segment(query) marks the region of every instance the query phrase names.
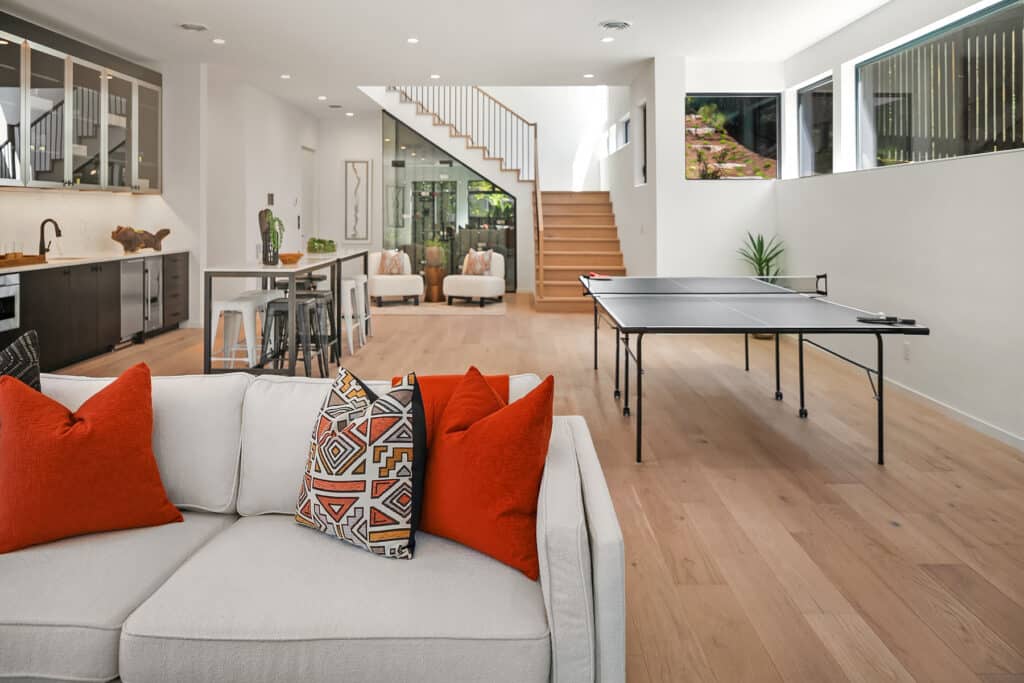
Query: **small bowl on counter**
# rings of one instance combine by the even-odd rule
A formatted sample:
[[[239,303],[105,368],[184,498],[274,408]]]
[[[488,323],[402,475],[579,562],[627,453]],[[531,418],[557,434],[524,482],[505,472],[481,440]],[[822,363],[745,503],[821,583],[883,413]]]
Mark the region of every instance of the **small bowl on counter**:
[[[303,258],[304,254],[301,252],[279,252],[279,258],[282,264],[287,265],[295,265]]]

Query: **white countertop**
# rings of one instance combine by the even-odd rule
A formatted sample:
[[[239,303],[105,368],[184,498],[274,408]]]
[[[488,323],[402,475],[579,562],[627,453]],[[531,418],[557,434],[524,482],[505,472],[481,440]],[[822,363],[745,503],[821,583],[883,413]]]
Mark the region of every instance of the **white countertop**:
[[[170,255],[184,253],[188,253],[188,249],[170,249],[159,252],[148,250],[130,254],[113,254],[85,256],[56,256],[48,255],[48,263],[7,267],[0,266],[0,275],[48,269],[72,267],[102,263],[123,261],[154,256]]]
[[[317,254],[305,254],[298,263],[291,265],[280,264],[275,266],[267,266],[255,261],[245,263],[239,262],[228,263],[221,265],[208,265],[203,272],[214,272],[220,274],[228,274],[235,273],[248,275],[253,274],[273,276],[278,275],[286,275],[303,272],[320,267],[324,267],[342,259],[357,258],[369,250],[364,248],[348,248],[331,253]]]

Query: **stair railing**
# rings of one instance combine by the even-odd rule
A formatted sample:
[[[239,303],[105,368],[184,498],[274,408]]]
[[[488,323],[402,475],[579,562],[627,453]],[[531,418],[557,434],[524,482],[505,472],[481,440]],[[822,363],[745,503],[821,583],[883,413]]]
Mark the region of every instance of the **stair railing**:
[[[388,90],[397,92],[404,101],[415,104],[421,113],[432,115],[436,124],[449,126],[454,136],[466,138],[471,146],[482,150],[486,157],[500,162],[502,169],[517,172],[520,181],[533,183],[534,236],[537,274],[543,275],[543,208],[539,180],[538,127],[482,89],[476,86],[436,85],[415,85],[411,86],[390,86]],[[535,286],[537,299],[543,296],[543,277],[537,277]]]

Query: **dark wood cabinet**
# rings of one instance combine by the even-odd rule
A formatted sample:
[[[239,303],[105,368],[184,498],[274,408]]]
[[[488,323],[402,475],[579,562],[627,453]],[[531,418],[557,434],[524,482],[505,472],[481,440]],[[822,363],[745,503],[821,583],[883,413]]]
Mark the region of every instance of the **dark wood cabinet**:
[[[187,253],[167,255],[163,257],[163,328],[172,327],[184,322],[189,318],[189,258]]]
[[[45,371],[52,371],[77,361],[108,351],[118,343],[120,334],[120,277],[119,262],[30,271],[21,275],[22,330],[36,329],[40,343],[40,366]]]

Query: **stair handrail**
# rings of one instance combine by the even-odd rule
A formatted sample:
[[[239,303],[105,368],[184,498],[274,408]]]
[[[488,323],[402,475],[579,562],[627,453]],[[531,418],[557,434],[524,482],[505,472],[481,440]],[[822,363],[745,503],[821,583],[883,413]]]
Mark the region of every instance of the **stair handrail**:
[[[409,86],[388,86],[388,90],[398,92],[403,99],[416,105],[421,112],[431,115],[438,124],[448,126],[455,135],[469,139],[469,145],[483,150],[485,156],[500,162],[502,169],[516,172],[520,181],[533,183],[534,230],[536,267],[543,275],[543,207],[539,179],[539,139],[537,123],[530,121],[478,86],[436,85],[413,85]],[[543,296],[543,277],[536,279],[535,289],[537,299]]]

